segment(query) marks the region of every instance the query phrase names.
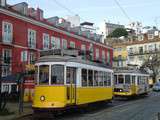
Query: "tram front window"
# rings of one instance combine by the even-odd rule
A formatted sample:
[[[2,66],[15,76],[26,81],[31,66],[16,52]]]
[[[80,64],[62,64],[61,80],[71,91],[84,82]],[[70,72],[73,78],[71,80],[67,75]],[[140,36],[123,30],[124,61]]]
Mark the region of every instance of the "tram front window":
[[[39,67],[39,84],[47,84],[48,86],[49,82],[49,65],[42,65],[40,66]]]
[[[119,84],[123,84],[124,82],[124,76],[122,75],[118,75],[118,82]]]
[[[131,82],[130,75],[125,75],[125,82],[126,84],[130,84]]]
[[[51,68],[51,84],[64,84],[64,66],[62,65],[52,65]]]

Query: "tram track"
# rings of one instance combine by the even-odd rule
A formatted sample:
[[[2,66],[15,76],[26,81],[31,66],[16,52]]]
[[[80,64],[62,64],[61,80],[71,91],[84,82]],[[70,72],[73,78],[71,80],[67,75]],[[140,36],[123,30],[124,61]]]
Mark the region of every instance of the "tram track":
[[[158,102],[157,101],[157,97],[159,96],[160,98],[160,94],[154,93],[150,94],[146,97],[142,97],[142,96],[132,100],[126,100],[119,103],[118,102],[117,100],[113,101],[113,103],[111,104],[104,104],[96,106],[95,106],[92,108],[86,108],[83,112],[83,108],[82,110],[76,110],[66,111],[61,114],[62,115],[50,116],[48,114],[48,116],[40,114],[38,114],[38,119],[36,119],[34,114],[30,114],[25,116],[23,116],[17,120],[39,120],[43,119],[48,120],[55,119],[53,120],[69,119],[73,118],[73,119],[77,118],[81,118],[82,116],[93,117],[93,118],[100,115],[106,115],[111,113],[109,112],[120,113],[124,113],[130,110],[129,106],[133,106],[132,110],[133,109],[135,109],[134,113],[130,114],[127,115],[127,119],[126,116],[124,119],[132,120],[137,119],[142,116],[142,112],[146,109],[146,104],[148,104],[152,101]]]

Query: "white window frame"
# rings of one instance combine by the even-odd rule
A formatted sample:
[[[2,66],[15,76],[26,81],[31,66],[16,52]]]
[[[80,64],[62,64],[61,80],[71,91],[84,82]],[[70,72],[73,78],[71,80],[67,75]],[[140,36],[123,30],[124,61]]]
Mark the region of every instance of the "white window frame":
[[[35,61],[35,53],[33,52],[29,52],[28,58],[29,58],[28,62],[30,63],[28,64],[34,64],[31,62]]]
[[[50,37],[49,39],[49,34],[43,33],[43,49],[49,49],[49,41]]]
[[[75,48],[75,42],[71,41],[70,42],[70,46],[71,48]]]
[[[148,38],[149,40],[154,39],[154,34],[148,34]]]
[[[99,53],[100,55],[100,51],[97,47],[96,49],[96,53],[95,57],[96,55],[96,60],[99,60],[100,56]]]
[[[67,49],[68,47],[67,40],[66,39],[62,39],[62,47],[63,49]]]
[[[10,64],[9,64],[6,66],[2,66],[2,77],[5,76],[12,74],[11,73],[12,67],[11,69],[11,64],[12,60],[10,58]],[[2,56],[4,59],[5,50],[9,51],[9,57],[11,58],[12,57],[12,53],[11,49],[3,49],[2,52]],[[6,65],[3,60],[2,63]],[[7,69],[8,69],[8,71],[4,71]]]
[[[4,43],[8,43],[11,44],[13,40],[13,27],[12,23],[11,23],[4,21],[2,23],[2,39]],[[7,33],[5,30],[5,25],[7,25]],[[10,28],[10,32],[9,34],[8,27],[9,25],[11,29]]]
[[[28,56],[27,58],[28,52],[29,51],[23,50],[25,51],[21,51],[21,62],[27,62]]]
[[[103,49],[102,51],[102,62],[105,63],[106,61],[105,51]]]
[[[36,48],[36,31],[32,29],[28,29],[28,46],[31,48]]]
[[[51,49],[60,49],[61,47],[61,43],[60,38],[51,36]]]

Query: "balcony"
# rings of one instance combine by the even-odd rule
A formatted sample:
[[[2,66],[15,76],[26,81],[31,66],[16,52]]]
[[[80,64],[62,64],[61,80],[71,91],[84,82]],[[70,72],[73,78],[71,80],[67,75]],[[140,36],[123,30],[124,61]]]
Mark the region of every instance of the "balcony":
[[[115,57],[114,56],[113,61],[126,61],[127,59],[127,57]]]
[[[148,50],[142,51],[128,52],[128,55],[131,56],[140,55],[151,54],[160,53],[160,49],[156,49],[152,50]]]

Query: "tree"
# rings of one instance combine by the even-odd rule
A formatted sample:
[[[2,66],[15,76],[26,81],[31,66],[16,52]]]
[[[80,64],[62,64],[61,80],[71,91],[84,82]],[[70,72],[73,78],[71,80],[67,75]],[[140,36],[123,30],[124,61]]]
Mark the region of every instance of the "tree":
[[[141,67],[142,68],[148,69],[148,70],[152,71],[152,74],[153,82],[156,82],[156,79],[159,73],[158,70],[160,67],[160,54],[156,53],[157,54],[153,54],[148,57],[144,62]]]
[[[119,28],[115,29],[112,33],[107,36],[109,37],[113,37],[118,38],[123,36],[126,37],[128,36],[128,33],[125,28]]]

